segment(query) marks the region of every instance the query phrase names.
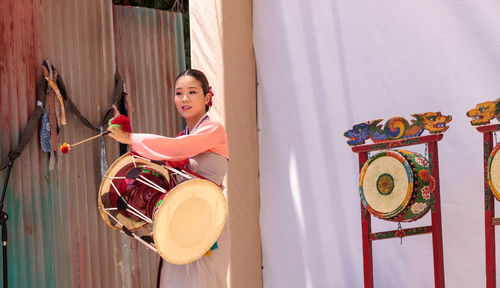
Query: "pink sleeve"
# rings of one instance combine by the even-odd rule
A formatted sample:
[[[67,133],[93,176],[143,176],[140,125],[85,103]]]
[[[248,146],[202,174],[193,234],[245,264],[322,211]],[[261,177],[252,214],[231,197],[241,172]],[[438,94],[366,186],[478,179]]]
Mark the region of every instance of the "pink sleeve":
[[[131,133],[130,137],[132,149],[140,155],[152,160],[167,160],[176,161],[189,158],[204,152],[214,152],[228,158],[227,141],[225,130],[223,126],[217,122],[210,121],[206,124],[201,126],[191,134],[172,138],[151,134]]]

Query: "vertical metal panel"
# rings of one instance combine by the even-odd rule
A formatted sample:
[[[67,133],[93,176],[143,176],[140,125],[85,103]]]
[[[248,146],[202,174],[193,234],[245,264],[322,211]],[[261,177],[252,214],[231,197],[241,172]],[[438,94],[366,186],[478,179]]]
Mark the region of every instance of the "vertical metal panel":
[[[138,7],[113,6],[115,47],[117,67],[125,82],[130,101],[135,110],[130,114],[134,132],[151,133],[174,137],[181,128],[181,120],[176,111],[174,101],[174,78],[185,69],[184,46],[182,24],[182,14]],[[145,287],[154,287],[156,279],[158,260],[142,252],[143,247],[135,241],[131,240],[126,244],[134,248],[132,259],[123,266],[131,265],[133,271],[138,271],[143,273],[134,273],[124,279],[124,285],[132,285],[128,287],[140,287],[142,282]]]
[[[100,178],[98,141],[75,148],[62,159],[63,165],[61,171],[49,172],[47,177],[49,189],[52,193],[52,233],[45,236],[53,239],[54,247],[54,270],[56,286],[67,287],[122,287],[120,280],[122,276],[116,268],[115,258],[120,259],[128,255],[118,254],[123,238],[105,226],[97,211],[97,190],[99,186]],[[111,4],[106,1],[77,1],[45,0],[40,3],[40,46],[42,57],[51,60],[65,80],[66,87],[69,95],[87,118],[96,125],[100,122],[111,101],[114,82],[114,43],[113,38]],[[61,129],[61,138],[68,143],[74,143],[97,133],[85,127],[73,115],[69,114],[67,126]],[[51,211],[46,211],[40,216],[48,218]],[[116,158],[116,147],[110,151]]]
[[[138,131],[172,136],[180,126],[181,121],[175,109],[173,87],[173,81],[177,75],[185,69],[184,46],[182,24],[182,15],[177,13],[137,7],[113,6],[116,55],[117,66],[127,85],[127,90],[136,111],[132,115],[133,128]]]
[[[37,144],[33,141],[26,148],[25,153],[15,161],[5,204],[5,209],[10,217],[8,221],[9,242],[8,243],[9,283],[11,287],[19,287],[42,286],[54,279],[53,266],[40,264],[50,259],[53,246],[41,236],[44,232],[42,226],[47,218],[41,218],[42,211],[49,204],[51,195],[46,186],[37,184],[44,180],[41,172],[46,162],[41,158]],[[7,152],[14,148],[19,140],[20,132],[26,123],[30,113],[35,108],[36,82],[38,75],[37,60],[39,56],[36,26],[38,22],[38,8],[33,5],[30,0],[3,2],[0,12],[0,161],[6,160]],[[5,173],[0,173],[2,186]]]
[[[134,18],[138,25],[130,32],[121,31],[122,38],[137,32],[142,38],[138,41],[120,43],[113,35],[113,24],[117,29],[132,20],[125,17],[114,22],[111,1],[44,0],[38,1],[17,1],[7,1],[0,12],[0,161],[5,160],[8,151],[14,148],[31,112],[35,107],[36,87],[43,59],[50,59],[64,79],[69,96],[92,123],[98,124],[111,103],[115,71],[115,44],[118,48],[116,54],[119,67],[130,67],[128,73],[123,73],[127,82],[134,82],[128,87],[136,109],[133,127],[137,131],[173,135],[180,127],[180,121],[171,108],[173,99],[163,96],[172,94],[172,77],[184,68],[183,55],[181,16],[165,12],[144,11]],[[15,161],[7,194],[6,209],[10,217],[8,221],[9,237],[9,283],[11,287],[152,287],[156,278],[156,264],[158,256],[105,225],[97,211],[97,192],[100,182],[99,145],[97,141],[76,147],[67,155],[58,160],[63,162],[60,170],[48,171],[48,154],[40,152],[39,136],[35,134],[21,156]],[[60,140],[73,143],[97,133],[82,125],[74,115],[68,113],[68,124],[61,129]],[[107,139],[108,163],[119,157],[117,144]],[[122,59],[121,46],[133,51]],[[3,186],[4,173],[2,172],[0,182]]]

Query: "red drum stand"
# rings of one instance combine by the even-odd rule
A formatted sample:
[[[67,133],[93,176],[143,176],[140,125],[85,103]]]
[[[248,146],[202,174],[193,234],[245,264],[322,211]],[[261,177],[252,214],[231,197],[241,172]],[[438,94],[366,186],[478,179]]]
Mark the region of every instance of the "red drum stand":
[[[371,216],[361,202],[362,237],[363,249],[364,287],[369,288],[374,287],[373,278],[373,268],[372,241],[393,238],[402,238],[408,236],[429,233],[433,234],[432,235],[434,266],[434,277],[435,287],[441,288],[445,288],[442,234],[442,223],[441,218],[439,168],[438,153],[438,147],[437,142],[443,138],[443,134],[433,134],[429,135],[390,141],[381,142],[374,144],[361,145],[352,147],[352,151],[359,154],[359,167],[360,171],[365,163],[368,159],[368,152],[393,148],[422,144],[428,144],[428,149],[431,174],[435,178],[434,202],[431,209],[432,225],[399,230],[396,230],[372,233],[371,228]],[[493,245],[494,245],[494,234],[490,232],[493,238]],[[494,270],[494,258],[493,260],[493,272]],[[487,241],[487,251],[488,249],[488,239]],[[491,133],[490,135],[490,144],[491,142]],[[493,247],[493,253],[494,256],[494,246]]]
[[[493,144],[493,133],[500,130],[500,125],[496,124],[477,127],[476,128],[479,132],[483,133],[484,151],[484,155],[483,159],[484,163],[484,193],[485,215],[485,242],[486,264],[486,287],[491,288],[496,288],[496,270],[495,247],[495,226],[500,224],[500,218],[495,218],[495,199],[487,180],[488,170],[488,159],[494,147]]]

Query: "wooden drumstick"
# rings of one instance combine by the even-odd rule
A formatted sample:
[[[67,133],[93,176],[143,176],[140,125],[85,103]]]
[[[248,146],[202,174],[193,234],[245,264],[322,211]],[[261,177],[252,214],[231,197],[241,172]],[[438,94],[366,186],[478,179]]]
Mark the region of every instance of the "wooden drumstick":
[[[99,134],[83,140],[73,144],[67,144],[65,141],[60,147],[60,149],[63,154],[67,154],[73,147],[84,143],[95,139],[99,137],[104,136],[112,132],[110,131],[106,131],[104,132]]]

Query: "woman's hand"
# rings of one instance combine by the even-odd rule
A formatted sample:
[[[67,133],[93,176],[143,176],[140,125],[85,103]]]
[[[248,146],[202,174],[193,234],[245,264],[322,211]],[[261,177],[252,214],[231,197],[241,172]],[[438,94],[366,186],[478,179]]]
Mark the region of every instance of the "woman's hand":
[[[130,139],[131,129],[130,122],[129,118],[125,116],[120,114],[115,106],[113,104],[114,113],[114,117],[108,122],[109,126],[107,130],[111,132],[109,135],[110,137],[119,142],[125,144],[130,144]]]
[[[126,132],[120,129],[115,128],[115,127],[112,126],[107,129],[107,130],[111,132],[108,136],[121,143],[126,144],[130,144],[130,132]]]

